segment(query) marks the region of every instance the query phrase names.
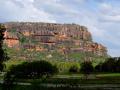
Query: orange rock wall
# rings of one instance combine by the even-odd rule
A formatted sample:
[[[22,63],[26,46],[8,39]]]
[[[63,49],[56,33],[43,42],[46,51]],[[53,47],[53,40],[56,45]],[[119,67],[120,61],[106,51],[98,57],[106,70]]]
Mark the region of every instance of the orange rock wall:
[[[91,52],[100,56],[107,55],[107,49],[103,45],[93,42],[92,39],[91,33],[89,32],[85,26],[81,26],[76,24],[64,24],[46,23],[40,23],[22,22],[11,22],[9,23],[5,23],[7,30],[5,34],[5,43],[10,47],[19,47],[19,45],[23,45],[23,48],[39,51],[48,50],[53,50],[57,48],[60,52],[61,51],[65,52],[65,50],[68,52]],[[21,37],[25,37],[29,42],[30,43],[24,42],[23,44],[19,44],[21,43]],[[36,42],[34,43],[34,45],[32,41]]]

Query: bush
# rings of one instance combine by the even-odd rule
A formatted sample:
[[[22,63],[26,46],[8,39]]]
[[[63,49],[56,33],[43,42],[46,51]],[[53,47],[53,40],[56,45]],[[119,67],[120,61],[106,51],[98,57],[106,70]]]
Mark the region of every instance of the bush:
[[[74,65],[70,67],[69,72],[75,73],[79,72],[79,67],[76,65]]]
[[[64,73],[62,74],[69,73],[70,68],[73,66],[77,66],[79,69],[80,65],[78,62],[59,62],[55,63],[55,64],[59,70],[58,69],[59,73]]]
[[[16,77],[14,78],[37,78],[41,77],[42,79],[43,76],[47,76],[45,77],[55,74],[57,72],[57,68],[50,63],[45,61],[35,61],[33,62],[25,62],[21,64],[14,66],[13,65],[10,69],[11,74],[14,76]]]
[[[95,66],[95,71],[98,72],[102,72],[102,63],[99,64]]]
[[[82,72],[84,74],[89,74],[93,72],[94,70],[94,68],[91,62],[83,62],[81,65],[80,72]]]
[[[4,78],[4,82],[6,83],[15,81],[13,80],[16,79],[30,79],[33,78],[31,79],[36,78],[43,78],[44,76],[44,78],[54,75],[56,72],[57,74],[57,69],[55,65],[54,67],[51,63],[44,61],[35,61],[33,62],[25,62],[21,64],[12,66],[9,71],[5,74]]]
[[[21,64],[12,66],[9,71],[5,74],[4,78],[4,82],[3,87],[10,87],[12,86],[14,81],[18,79],[28,79],[41,78],[41,79],[49,77],[55,74],[56,72],[57,74],[57,70],[56,66],[54,66],[50,63],[46,61],[35,61],[33,62],[25,62]]]

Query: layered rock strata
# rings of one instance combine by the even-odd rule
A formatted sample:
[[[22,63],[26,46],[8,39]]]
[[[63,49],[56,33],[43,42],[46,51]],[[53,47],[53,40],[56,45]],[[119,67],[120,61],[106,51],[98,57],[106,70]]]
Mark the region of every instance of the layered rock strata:
[[[65,24],[47,23],[43,23],[23,22],[7,22],[9,23],[4,23],[5,26],[7,30],[6,29],[5,36],[5,43],[6,43],[8,47],[15,48],[17,49],[24,48],[28,50],[44,51],[52,51],[56,50],[64,54],[74,52],[89,52],[95,54],[99,56],[105,56],[107,55],[107,51],[106,47],[102,45],[92,41],[92,37],[90,32],[89,32],[85,26],[81,26],[76,24]]]

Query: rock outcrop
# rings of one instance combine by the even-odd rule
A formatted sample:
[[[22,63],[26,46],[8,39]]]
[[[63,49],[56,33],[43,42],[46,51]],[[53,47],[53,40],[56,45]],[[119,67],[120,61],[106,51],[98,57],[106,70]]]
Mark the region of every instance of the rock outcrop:
[[[4,26],[5,24],[7,30],[5,33],[5,42],[8,46],[9,47],[18,49],[23,48],[30,50],[43,51],[51,51],[56,50],[64,54],[66,53],[77,52],[89,52],[95,54],[99,56],[105,56],[107,55],[107,51],[106,47],[102,45],[92,41],[92,37],[90,32],[89,32],[85,26],[81,26],[76,24],[65,24],[47,23],[41,23],[23,22],[10,22],[8,23],[4,23]]]

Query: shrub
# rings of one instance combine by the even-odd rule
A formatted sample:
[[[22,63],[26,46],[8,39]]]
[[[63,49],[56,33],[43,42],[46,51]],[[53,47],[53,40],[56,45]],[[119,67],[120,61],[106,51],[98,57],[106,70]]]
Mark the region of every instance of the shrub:
[[[5,74],[4,79],[3,88],[10,88],[13,84],[14,81],[18,79],[28,79],[29,77],[29,79],[33,78],[31,79],[37,78],[41,78],[41,79],[49,77],[55,74],[56,72],[57,74],[57,70],[56,66],[54,66],[50,63],[46,61],[35,61],[33,62],[25,62],[21,64],[12,66],[9,71]]]
[[[79,67],[76,65],[74,65],[70,67],[69,72],[75,73],[79,72]]]
[[[73,66],[77,66],[79,69],[80,65],[79,62],[59,62],[55,63],[55,64],[59,70],[59,73],[64,73],[62,74],[69,73],[70,68]]]
[[[102,72],[102,63],[99,64],[95,66],[95,71],[98,72]]]
[[[12,66],[9,71],[5,74],[4,78],[4,82],[6,83],[15,81],[13,80],[16,79],[27,79],[30,78],[28,79],[35,78],[43,78],[44,77],[45,78],[53,75],[58,72],[57,71],[57,70],[56,66],[54,66],[50,63],[46,61],[35,61],[33,62],[25,62],[21,64]]]
[[[25,62],[21,64],[14,66],[13,65],[10,69],[11,74],[14,76],[16,77],[14,78],[37,78],[41,77],[42,79],[43,76],[47,76],[45,77],[55,74],[57,72],[57,68],[50,63],[46,61],[35,61],[33,62]]]
[[[86,62],[88,61],[84,62],[81,64],[80,72],[82,72],[86,77],[86,79],[88,75],[94,71],[94,68],[91,62]]]

